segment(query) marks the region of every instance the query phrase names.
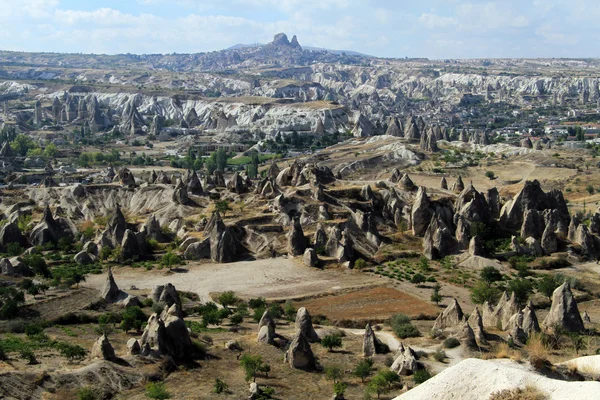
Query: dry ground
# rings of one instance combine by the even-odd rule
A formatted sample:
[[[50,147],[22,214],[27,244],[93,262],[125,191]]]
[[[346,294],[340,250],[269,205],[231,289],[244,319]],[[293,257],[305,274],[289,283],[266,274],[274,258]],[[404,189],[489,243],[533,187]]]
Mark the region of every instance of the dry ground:
[[[210,301],[212,293],[232,290],[241,298],[263,297],[273,300],[319,295],[354,288],[372,287],[386,284],[383,280],[350,270],[321,270],[304,266],[296,259],[278,258],[221,264],[193,262],[188,264],[184,272],[169,272],[165,270],[155,270],[147,271],[141,268],[122,267],[113,269],[113,273],[118,286],[126,291],[133,285],[141,289],[150,289],[159,284],[172,283],[178,290],[197,293],[202,301]],[[100,290],[104,283],[105,275],[88,276],[84,286]]]
[[[385,321],[395,314],[402,313],[412,317],[423,315],[430,317],[436,317],[440,310],[436,306],[408,294],[392,288],[381,288],[365,289],[345,294],[330,295],[298,302],[294,305],[306,307],[314,315],[324,315],[330,321],[352,320],[365,321]]]

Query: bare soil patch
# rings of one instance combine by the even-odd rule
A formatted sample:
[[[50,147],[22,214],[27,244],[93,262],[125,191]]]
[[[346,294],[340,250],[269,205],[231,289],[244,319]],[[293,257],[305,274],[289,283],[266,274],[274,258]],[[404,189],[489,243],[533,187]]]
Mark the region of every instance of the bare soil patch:
[[[411,317],[422,315],[434,318],[439,312],[439,308],[418,298],[392,288],[379,287],[379,288],[364,289],[344,294],[326,296],[298,302],[297,306],[304,306],[314,315],[325,315],[329,321],[358,320],[383,321],[398,313],[406,314]]]

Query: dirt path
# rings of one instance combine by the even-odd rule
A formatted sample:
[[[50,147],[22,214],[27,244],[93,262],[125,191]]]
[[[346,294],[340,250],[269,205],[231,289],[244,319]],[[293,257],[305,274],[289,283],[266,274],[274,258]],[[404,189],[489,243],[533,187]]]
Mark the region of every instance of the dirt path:
[[[150,289],[159,284],[172,283],[178,290],[194,292],[199,295],[202,301],[210,301],[210,293],[232,290],[239,296],[246,298],[257,297],[264,297],[271,300],[294,298],[332,293],[347,289],[377,286],[388,283],[383,280],[350,270],[321,270],[304,266],[294,259],[279,258],[220,264],[211,264],[189,263],[185,272],[169,272],[165,270],[157,270],[147,271],[143,269],[119,268],[112,269],[118,286],[126,292],[132,284],[141,289]],[[104,283],[105,275],[91,275],[86,278],[85,286],[99,290]]]

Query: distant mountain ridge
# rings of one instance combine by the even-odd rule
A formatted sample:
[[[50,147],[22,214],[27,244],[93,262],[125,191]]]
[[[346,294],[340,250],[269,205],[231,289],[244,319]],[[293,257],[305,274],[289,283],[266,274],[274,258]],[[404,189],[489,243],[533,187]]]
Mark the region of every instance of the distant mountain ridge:
[[[350,50],[337,50],[317,47],[309,46],[302,46],[303,50],[316,51],[323,51],[329,53],[329,54],[340,55],[344,54],[354,56],[364,57],[371,58],[375,58],[375,56],[369,55],[362,53]],[[266,46],[266,44],[257,43],[255,44],[244,44],[238,43],[224,50],[230,50],[249,49],[258,48]]]

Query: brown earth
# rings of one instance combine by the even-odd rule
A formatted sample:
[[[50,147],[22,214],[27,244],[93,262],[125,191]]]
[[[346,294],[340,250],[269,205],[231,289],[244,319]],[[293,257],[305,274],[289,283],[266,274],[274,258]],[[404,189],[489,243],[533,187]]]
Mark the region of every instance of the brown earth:
[[[345,320],[358,320],[383,321],[398,313],[406,314],[411,317],[422,315],[429,317],[436,317],[439,312],[438,307],[406,293],[392,288],[381,288],[364,289],[345,294],[326,296],[295,303],[297,307],[306,307],[314,315],[324,315],[330,321],[335,322]]]

